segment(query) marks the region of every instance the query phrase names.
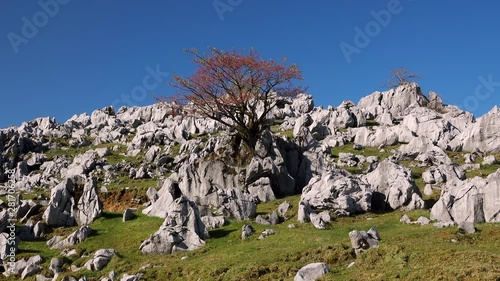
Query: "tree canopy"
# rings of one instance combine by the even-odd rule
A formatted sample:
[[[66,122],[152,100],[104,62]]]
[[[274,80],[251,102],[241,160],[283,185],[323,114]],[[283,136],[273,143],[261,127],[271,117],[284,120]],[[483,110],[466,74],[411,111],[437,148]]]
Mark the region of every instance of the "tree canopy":
[[[294,64],[287,67],[285,58],[280,62],[273,60],[265,60],[251,48],[248,52],[238,51],[224,51],[214,48],[210,48],[210,52],[201,54],[195,49],[185,50],[193,56],[193,60],[196,65],[196,70],[190,77],[183,77],[174,75],[174,82],[170,83],[177,90],[175,95],[167,98],[180,107],[180,111],[185,113],[190,111],[195,114],[218,121],[232,130],[253,150],[260,133],[268,126],[268,115],[281,99],[285,97],[294,97],[299,93],[303,92],[303,88],[296,82],[302,79],[301,70]]]

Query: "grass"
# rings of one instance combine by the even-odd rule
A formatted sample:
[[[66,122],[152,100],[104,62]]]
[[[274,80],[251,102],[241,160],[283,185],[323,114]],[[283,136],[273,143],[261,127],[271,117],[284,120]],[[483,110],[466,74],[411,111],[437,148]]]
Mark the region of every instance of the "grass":
[[[341,153],[351,153],[357,155],[362,155],[366,157],[371,156],[377,156],[382,160],[394,154],[391,151],[398,149],[400,145],[387,146],[383,148],[385,150],[383,151],[379,151],[381,150],[377,147],[364,147],[360,150],[356,150],[354,149],[352,144],[348,144],[343,146],[333,147],[331,149],[331,156],[335,158],[337,158],[340,152]]]
[[[380,149],[376,147],[364,147],[360,150],[355,150],[352,144],[347,144],[347,145],[336,147],[331,147],[331,154],[330,154],[332,158],[337,159],[340,153],[351,153],[355,155],[362,155],[366,157],[371,156],[377,156],[382,160],[394,154],[390,151],[396,150],[400,145],[396,145],[384,147],[384,151],[380,151]],[[340,167],[345,170],[346,170],[352,174],[360,174],[364,172],[367,168],[369,164],[366,162],[359,166],[349,167]]]
[[[500,224],[478,224],[479,233],[472,235],[458,235],[455,228],[435,229],[431,226],[406,225],[399,223],[399,219],[404,213],[399,211],[377,214],[369,213],[351,217],[336,218],[327,230],[317,230],[310,224],[300,224],[295,221],[300,196],[293,196],[258,205],[258,213],[267,214],[277,209],[278,205],[285,200],[291,203],[290,220],[282,224],[274,226],[262,226],[251,222],[233,222],[219,229],[210,231],[211,237],[205,246],[199,250],[168,255],[142,255],[139,251],[140,243],[157,230],[163,220],[138,214],[137,218],[126,223],[121,222],[121,213],[105,213],[103,217],[90,224],[96,233],[75,248],[82,254],[89,254],[101,248],[115,248],[119,253],[102,272],[79,271],[62,275],[85,276],[93,280],[113,269],[121,273],[144,273],[143,280],[292,280],[297,270],[308,263],[317,262],[326,262],[332,271],[322,280],[392,280],[396,279],[415,280],[495,280],[500,274]],[[357,258],[351,250],[348,234],[351,230],[367,230],[371,227],[377,228],[382,238],[380,248],[371,250]],[[59,253],[47,249],[44,241],[36,242],[21,242],[19,256],[42,254],[47,260]],[[257,232],[247,240],[240,240],[241,228],[246,223],[251,224]],[[273,228],[277,233],[262,240],[257,239],[258,233],[267,228]],[[406,212],[414,220],[423,215],[428,216],[428,210]],[[81,266],[90,258],[80,258],[69,261]],[[286,226],[292,222],[297,226],[291,230]],[[148,263],[152,267],[142,270],[138,270]],[[346,268],[352,262],[356,262],[352,268]],[[451,243],[452,238],[458,243]]]
[[[379,126],[379,123],[374,120],[370,119],[366,120],[366,122],[365,126],[367,127],[370,127]]]

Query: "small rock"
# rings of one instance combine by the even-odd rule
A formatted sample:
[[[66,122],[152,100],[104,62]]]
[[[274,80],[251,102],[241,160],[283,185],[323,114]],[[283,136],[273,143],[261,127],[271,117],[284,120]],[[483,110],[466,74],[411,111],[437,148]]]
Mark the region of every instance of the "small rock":
[[[269,217],[269,221],[271,225],[275,225],[280,223],[280,219],[277,213],[275,212],[273,212]]]
[[[409,224],[411,223],[411,219],[407,216],[409,215],[404,214],[406,215],[404,215],[400,218],[400,222],[405,224]]]
[[[96,148],[95,151],[99,157],[103,157],[111,155],[111,153],[109,149],[109,148],[105,147],[107,148]]]
[[[490,155],[483,158],[482,166],[483,165],[489,165],[496,164],[497,162],[497,160],[496,160],[494,155]]]
[[[258,238],[260,240],[261,240],[267,237],[267,236],[274,235],[275,233],[275,231],[271,229],[267,229],[265,230],[264,230]]]
[[[417,219],[418,220],[414,222],[415,224],[426,225],[430,224],[431,221],[427,217],[421,216]]]
[[[290,229],[292,229],[296,227],[295,224],[289,224],[288,227]]]
[[[84,266],[87,269],[91,271],[99,271],[103,269],[109,262],[111,260],[112,256],[116,254],[116,251],[113,249],[101,249],[97,251],[96,251],[93,258],[86,262]]]
[[[187,256],[183,256],[182,258],[181,256],[181,260],[187,260],[189,258]]]
[[[290,203],[289,205],[288,201],[285,201],[279,205],[278,208],[278,212],[282,217],[286,218],[285,214],[287,214],[285,213],[289,210],[290,206]]]
[[[355,264],[355,262],[351,262],[347,267],[348,268],[350,268],[354,266]]]
[[[29,264],[24,270],[21,275],[21,279],[23,280],[27,277],[29,277],[41,272],[42,270],[42,269],[39,265],[35,264]]]
[[[77,255],[77,253],[76,249],[64,249],[61,253],[61,255],[67,257],[75,255]]]
[[[243,240],[251,236],[252,234],[253,236],[254,231],[253,227],[249,225],[244,225],[242,228],[242,236],[241,236]]]
[[[294,279],[294,281],[309,281],[318,279],[330,271],[328,267],[325,263],[311,263],[301,268],[297,273]]]
[[[61,272],[62,271],[62,267],[64,263],[64,261],[62,259],[58,258],[52,258],[49,269],[55,274],[57,274]]]
[[[458,240],[454,239],[449,240],[453,243],[458,243]]]
[[[122,278],[121,277],[120,281],[137,281],[139,280],[139,276],[135,275],[132,275],[124,274]]]
[[[349,233],[349,237],[351,242],[351,244],[355,251],[356,255],[371,248],[378,248],[379,242],[381,240],[378,231],[374,228],[370,228],[369,232],[353,230]]]
[[[358,144],[354,144],[353,146],[353,150],[362,150],[363,148],[363,146]]]
[[[258,224],[265,225],[269,225],[271,224],[268,220],[264,219],[261,215],[258,215],[255,220],[256,223]]]
[[[134,219],[132,218],[135,218],[135,214],[134,214],[132,209],[128,208],[124,211],[122,219],[123,223],[124,222]]]
[[[38,274],[35,277],[35,281],[50,281],[54,279],[46,277],[44,275]]]
[[[113,281],[118,277],[118,273],[115,271],[113,270],[109,272],[108,277],[111,281]]]
[[[458,232],[461,233],[468,234],[472,234],[476,232],[476,229],[473,222],[467,222],[463,221],[465,222],[460,222],[458,228]]]

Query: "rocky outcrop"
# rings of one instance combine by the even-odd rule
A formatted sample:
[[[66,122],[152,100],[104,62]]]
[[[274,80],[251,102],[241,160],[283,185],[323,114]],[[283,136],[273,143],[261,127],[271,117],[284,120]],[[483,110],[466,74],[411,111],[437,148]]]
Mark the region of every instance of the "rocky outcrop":
[[[369,184],[358,178],[351,175],[347,172],[339,169],[335,169],[321,176],[316,176],[312,178],[307,186],[302,191],[301,199],[302,205],[306,205],[316,210],[330,210],[340,215],[348,215],[371,210],[372,194],[372,190]]]
[[[387,159],[385,159],[379,163],[376,169],[365,176],[367,182],[371,185],[373,194],[372,199],[372,208],[377,210],[394,209],[419,209],[424,207],[424,202],[416,185],[415,184],[411,174],[411,170],[403,166],[397,164]]]
[[[476,149],[479,149],[484,152],[500,152],[500,109],[496,106],[480,118],[456,137],[449,145],[451,150],[460,151],[472,151]]]
[[[52,189],[49,205],[43,215],[43,218],[49,226],[66,226],[83,225],[91,223],[92,221],[101,216],[103,208],[102,202],[98,199],[96,180],[95,178],[87,178],[79,176],[65,179],[58,185]]]
[[[167,216],[164,222],[158,231],[152,235],[140,245],[140,251],[144,254],[171,254],[175,252],[189,250],[197,249],[205,245],[205,241],[209,236],[205,226],[201,220],[197,207],[192,201],[188,200],[185,196],[181,196],[174,201],[169,207],[167,211]]]
[[[303,114],[310,112],[314,107],[314,102],[311,95],[305,94],[299,94],[293,101],[293,102],[291,106],[294,111],[298,113]]]
[[[485,179],[477,177],[463,181],[458,180],[447,182],[446,186],[443,191],[440,197],[431,210],[431,218],[443,222],[452,222],[459,223],[464,221],[473,223],[486,222],[500,222],[500,171],[497,170],[495,173],[491,174]]]
[[[365,127],[351,129],[351,131],[354,136],[354,143],[358,145],[364,146],[375,147],[386,146],[390,146],[398,143],[398,135],[392,130],[388,127],[384,126],[379,126],[374,129],[372,129]]]
[[[396,89],[392,89],[384,92],[375,92],[372,94],[361,99],[358,103],[358,107],[362,109],[366,116],[372,119],[385,112],[390,112],[394,118],[401,118],[408,114],[410,110],[416,107],[426,106],[428,102],[427,98],[422,94],[419,86],[415,83],[410,83],[400,86]]]
[[[451,122],[444,118],[443,118],[441,114],[431,109],[423,107],[414,108],[408,115],[406,115],[399,126],[405,127],[416,137],[420,136],[425,137],[441,148],[446,149],[449,142],[453,140],[456,136],[460,134],[460,130],[455,127]]]

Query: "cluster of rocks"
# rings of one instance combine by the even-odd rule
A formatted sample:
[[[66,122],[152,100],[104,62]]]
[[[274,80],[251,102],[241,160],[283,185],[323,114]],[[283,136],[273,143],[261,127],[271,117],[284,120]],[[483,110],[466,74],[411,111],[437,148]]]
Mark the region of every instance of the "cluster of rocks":
[[[395,89],[366,96],[357,103],[346,101],[337,107],[315,107],[311,95],[301,94],[294,99],[283,99],[269,114],[269,118],[280,119],[278,134],[263,130],[251,154],[234,145],[234,136],[217,122],[194,116],[173,115],[171,109],[161,104],[142,107],[103,108],[88,114],[75,115],[61,125],[52,118],[39,118],[15,127],[0,130],[0,194],[5,195],[9,179],[17,191],[39,193],[36,199],[24,200],[21,195],[16,198],[14,213],[7,213],[7,202],[0,202],[0,258],[6,259],[8,235],[8,219],[17,219],[21,225],[16,227],[16,246],[23,241],[43,239],[54,249],[67,249],[85,240],[93,232],[88,225],[103,214],[102,192],[120,176],[126,175],[131,179],[155,178],[159,180],[158,189],[150,187],[145,195],[143,214],[165,218],[161,227],[140,245],[139,251],[146,254],[166,254],[203,247],[208,236],[208,229],[220,227],[230,218],[241,220],[255,219],[259,224],[274,225],[287,220],[287,205],[265,217],[256,215],[256,204],[289,195],[301,194],[298,215],[298,222],[312,222],[316,228],[326,229],[333,216],[343,216],[375,210],[412,210],[426,207],[410,169],[401,164],[403,160],[425,168],[422,179],[425,184],[424,194],[431,195],[436,190],[442,194],[431,209],[431,219],[446,224],[496,222],[500,221],[500,171],[485,177],[466,178],[466,171],[498,163],[491,153],[500,151],[497,126],[500,122],[500,109],[496,107],[480,118],[453,106],[443,104],[437,93],[431,92],[426,98],[416,83],[409,83]],[[380,239],[376,231],[350,233],[354,248],[360,251],[368,245],[374,248]],[[98,250],[85,266],[90,270],[102,270],[116,252],[111,249]],[[396,144],[402,144],[386,159],[363,155],[363,147],[377,147],[381,150]],[[80,226],[75,232],[65,237],[47,236],[51,228]],[[337,160],[330,157],[331,147],[350,145],[360,153],[339,153]],[[463,165],[455,164],[445,151],[467,151]],[[369,166],[360,174],[351,174],[341,168]],[[135,209],[129,208],[124,213],[123,222],[133,219]],[[252,226],[246,225],[242,231],[242,238],[248,238],[253,232]],[[111,160],[116,156],[137,161],[116,163]],[[39,263],[31,262],[29,271],[38,274]],[[284,131],[292,132],[293,138],[277,136]],[[75,155],[64,155],[70,148],[82,152]],[[313,271],[325,272],[323,265],[315,265]],[[271,235],[274,231],[267,229],[260,237]],[[54,150],[60,151],[55,155],[49,155]]]

